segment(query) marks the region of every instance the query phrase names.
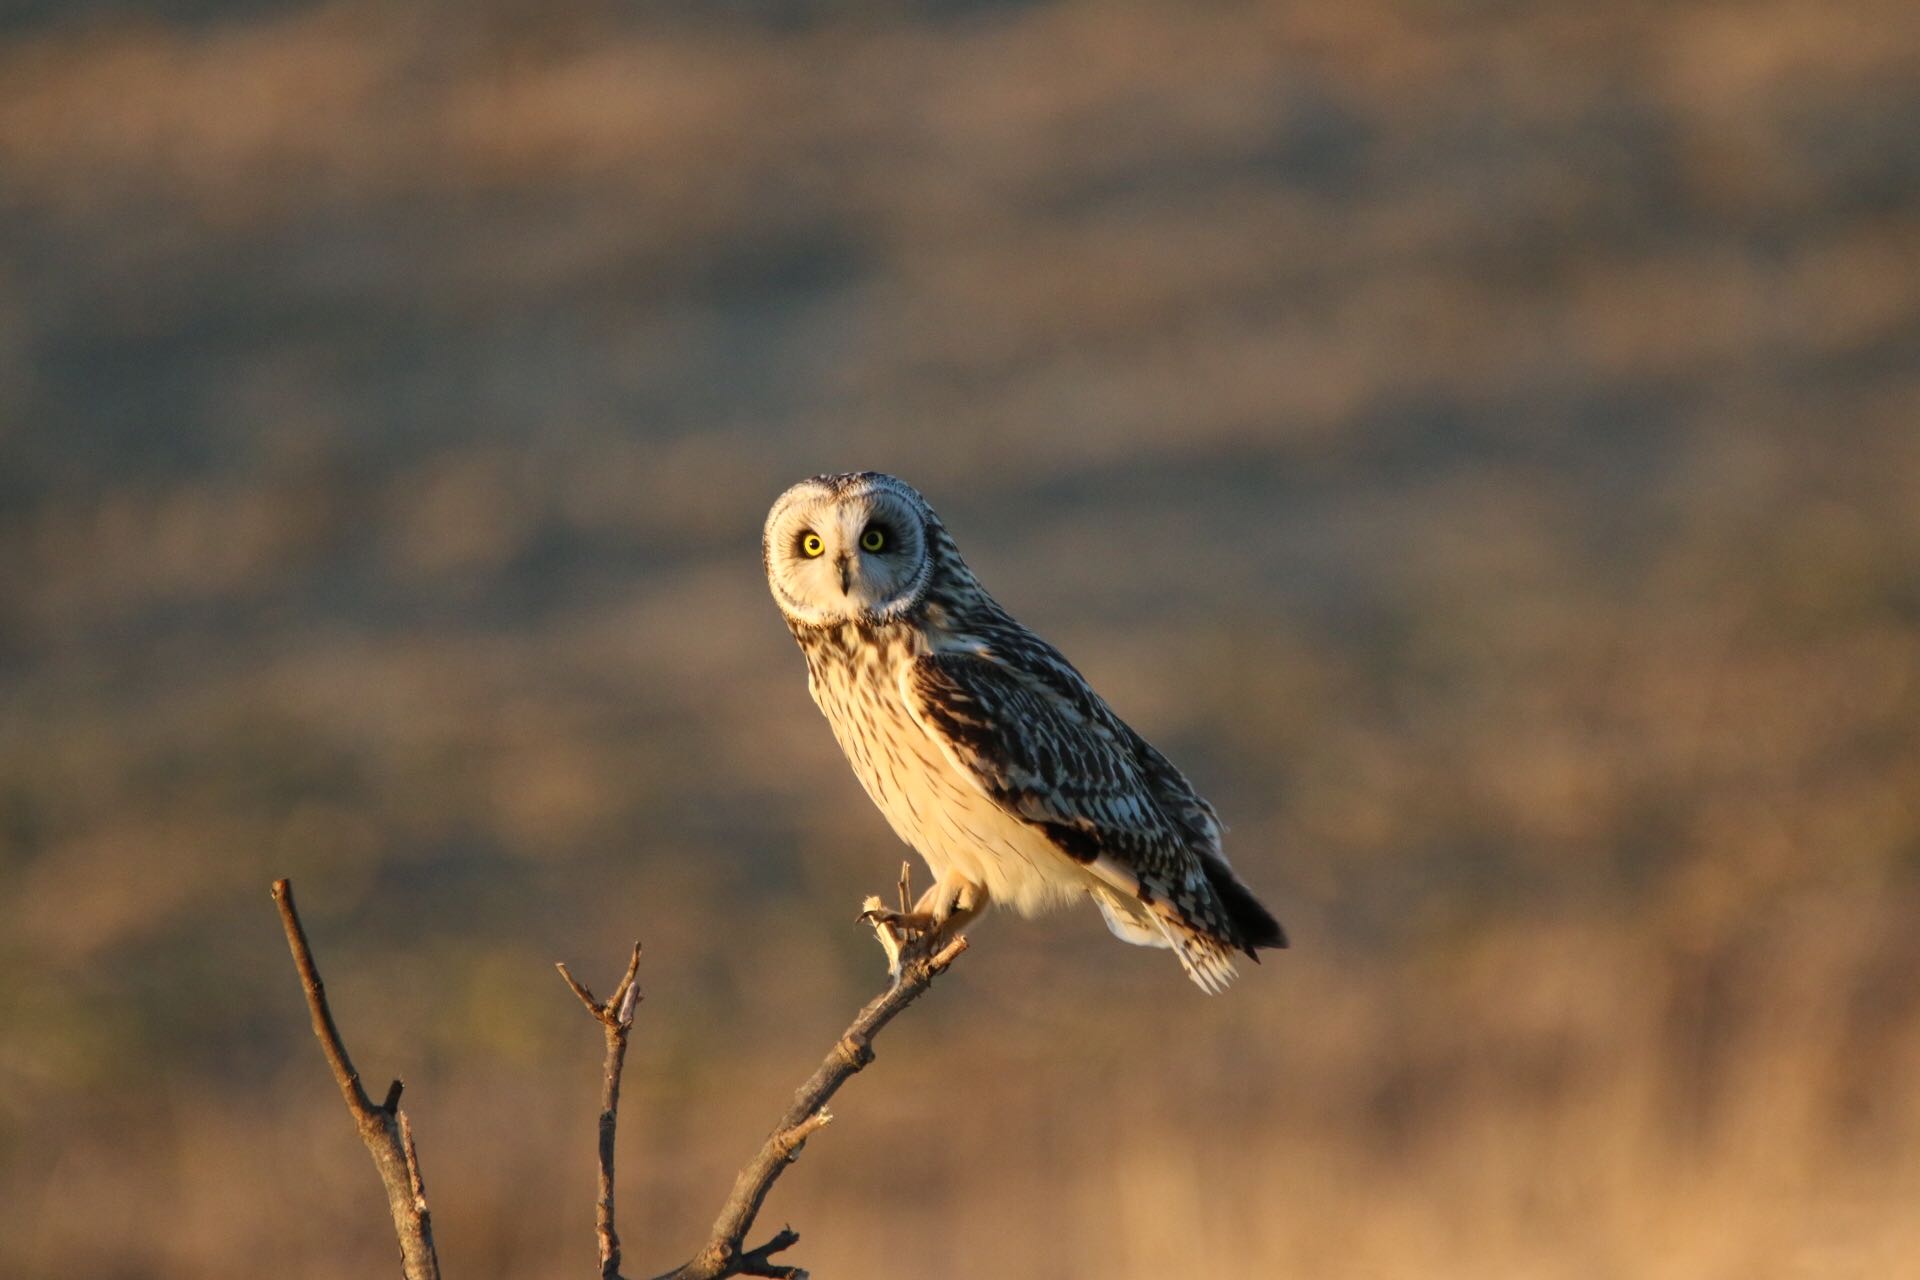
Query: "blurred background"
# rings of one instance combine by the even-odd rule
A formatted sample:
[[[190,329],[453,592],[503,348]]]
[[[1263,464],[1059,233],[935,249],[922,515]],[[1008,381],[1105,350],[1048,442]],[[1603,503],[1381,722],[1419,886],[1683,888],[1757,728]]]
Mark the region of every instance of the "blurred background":
[[[1920,27],[1912,1],[732,4],[13,0],[0,16],[0,1272],[21,1277],[362,1277],[396,1270],[378,1186],[311,1039],[267,886],[293,876],[349,1043],[369,1080],[405,1077],[447,1273],[462,1280],[589,1274],[599,1035],[551,970],[558,959],[606,990],[635,936],[648,944],[621,1138],[622,1224],[636,1277],[682,1261],[780,1105],[883,975],[856,902],[892,884],[902,852],[840,759],[761,578],[757,531],[774,495],[810,472],[877,467],[921,487],[1005,605],[1052,640],[1220,806],[1234,862],[1287,922],[1296,944],[1208,1000],[1166,954],[1122,947],[1086,908],[1040,924],[993,918],[956,972],[899,1025],[766,1210],[818,1276],[1883,1277],[1920,1271]]]

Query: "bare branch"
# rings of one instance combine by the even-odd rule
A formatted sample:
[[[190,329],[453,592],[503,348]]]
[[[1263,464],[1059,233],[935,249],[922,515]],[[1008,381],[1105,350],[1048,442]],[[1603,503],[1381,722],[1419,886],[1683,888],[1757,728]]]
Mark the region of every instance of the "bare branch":
[[[575,995],[593,1016],[600,1019],[602,1015],[602,1006],[590,989],[574,977],[564,962],[556,962],[556,968]]]
[[[744,1240],[775,1181],[799,1153],[807,1138],[832,1120],[825,1106],[844,1082],[875,1059],[872,1042],[882,1028],[924,992],[968,946],[965,937],[955,937],[930,955],[912,945],[903,950],[889,925],[874,924],[898,977],[890,988],[867,1004],[830,1050],[821,1065],[795,1093],[787,1109],[761,1147],[740,1173],[713,1227],[708,1243],[689,1262],[657,1280],[715,1280],[736,1275],[805,1278],[804,1270],[772,1262],[770,1256],[792,1246],[800,1237],[786,1227],[760,1247],[745,1250]]]
[[[658,1280],[716,1280],[739,1275],[805,1280],[805,1270],[773,1259],[798,1241],[799,1235],[787,1226],[751,1250],[743,1244],[774,1183],[813,1135],[833,1120],[827,1104],[844,1082],[874,1060],[873,1040],[888,1022],[926,991],[968,946],[964,936],[940,944],[937,934],[908,931],[885,919],[878,899],[868,899],[866,914],[886,951],[894,982],[862,1008],[810,1078],[795,1092],[784,1114],[736,1179],[705,1246],[690,1261]],[[406,1280],[440,1280],[426,1195],[408,1116],[398,1108],[404,1085],[396,1078],[377,1107],[366,1092],[339,1033],[287,880],[276,880],[272,891],[307,1000],[315,1033],[344,1100],[387,1191]],[[621,1244],[615,1227],[614,1164],[620,1088],[627,1045],[641,993],[637,980],[642,947],[636,942],[624,976],[606,1001],[601,1001],[562,964],[555,966],[586,1011],[603,1025],[606,1048],[599,1132],[599,1173],[596,1225],[601,1280],[620,1280]],[[903,872],[901,895],[904,906],[908,886]]]
[[[590,1014],[602,1023],[606,1046],[603,1073],[602,1105],[599,1121],[598,1160],[599,1164],[596,1230],[602,1280],[622,1280],[619,1269],[623,1250],[615,1227],[615,1143],[621,1082],[628,1040],[637,1003],[642,998],[636,977],[643,950],[636,940],[625,975],[606,1002],[597,1002],[588,987],[576,980],[563,962],[555,966]]]
[[[290,880],[275,880],[271,890],[308,1004],[313,1029],[362,1140],[372,1156],[387,1195],[407,1280],[438,1280],[439,1271],[426,1198],[407,1119],[398,1107],[402,1084],[393,1080],[381,1105],[373,1104],[352,1064],[329,1007],[322,981],[296,909]]]

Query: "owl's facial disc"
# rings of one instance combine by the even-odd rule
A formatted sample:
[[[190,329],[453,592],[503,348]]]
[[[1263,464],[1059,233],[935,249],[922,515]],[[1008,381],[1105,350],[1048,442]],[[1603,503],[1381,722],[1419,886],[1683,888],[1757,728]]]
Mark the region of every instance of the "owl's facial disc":
[[[854,620],[882,621],[911,607],[926,589],[927,569],[924,505],[911,490],[884,476],[813,479],[792,487],[775,503],[765,526],[763,548],[770,588],[783,611],[792,619],[813,627]]]

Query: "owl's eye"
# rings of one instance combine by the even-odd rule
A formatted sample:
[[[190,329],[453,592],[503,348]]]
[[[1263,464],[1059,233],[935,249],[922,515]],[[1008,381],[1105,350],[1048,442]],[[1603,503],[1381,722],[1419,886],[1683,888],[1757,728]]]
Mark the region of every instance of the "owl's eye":
[[[821,537],[817,533],[809,531],[800,540],[799,547],[803,555],[809,558],[816,558],[824,553],[824,543]]]
[[[878,553],[884,550],[889,543],[885,532],[880,526],[870,526],[862,535],[860,542],[861,547],[869,553]]]

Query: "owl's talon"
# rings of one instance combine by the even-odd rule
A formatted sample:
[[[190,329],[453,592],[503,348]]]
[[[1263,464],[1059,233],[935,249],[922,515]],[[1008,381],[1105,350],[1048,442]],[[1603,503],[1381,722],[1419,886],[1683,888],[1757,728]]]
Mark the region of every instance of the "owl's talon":
[[[864,899],[862,912],[856,917],[856,921],[870,924],[887,960],[888,972],[898,981],[900,940],[892,928],[876,918],[883,909],[879,897],[869,895]]]
[[[897,911],[885,908],[878,897],[870,896],[864,900],[862,912],[855,919],[871,926],[886,956],[889,975],[898,983],[906,960],[919,958],[922,954],[931,950],[931,944],[938,932],[935,920],[927,913]]]
[[[864,909],[856,921],[878,926],[883,926],[904,936],[917,936],[929,934],[935,930],[936,922],[931,913],[897,911],[875,905]]]

